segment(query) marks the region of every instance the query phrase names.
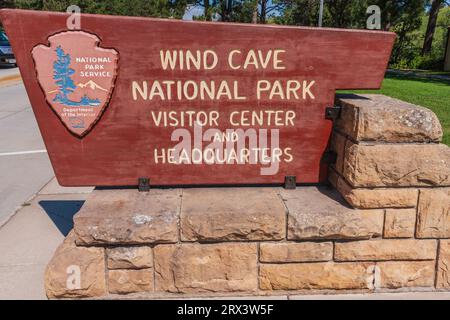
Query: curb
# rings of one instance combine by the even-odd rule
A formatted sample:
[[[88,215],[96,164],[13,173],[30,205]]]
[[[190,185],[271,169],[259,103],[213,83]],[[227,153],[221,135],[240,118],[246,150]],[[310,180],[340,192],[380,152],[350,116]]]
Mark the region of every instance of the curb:
[[[16,74],[9,75],[2,77],[0,77],[0,86],[2,86],[22,82],[22,79],[20,73],[18,73]]]

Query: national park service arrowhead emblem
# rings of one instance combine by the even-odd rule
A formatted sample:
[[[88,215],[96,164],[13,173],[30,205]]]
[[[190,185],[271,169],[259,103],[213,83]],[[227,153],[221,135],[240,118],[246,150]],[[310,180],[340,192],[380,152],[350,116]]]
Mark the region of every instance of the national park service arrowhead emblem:
[[[49,46],[41,45],[34,47],[32,53],[39,83],[44,93],[48,103],[68,129],[78,137],[83,137],[90,131],[100,118],[108,104],[112,94],[117,74],[118,54],[116,50],[99,47],[100,40],[97,36],[81,31],[66,31],[48,37]]]

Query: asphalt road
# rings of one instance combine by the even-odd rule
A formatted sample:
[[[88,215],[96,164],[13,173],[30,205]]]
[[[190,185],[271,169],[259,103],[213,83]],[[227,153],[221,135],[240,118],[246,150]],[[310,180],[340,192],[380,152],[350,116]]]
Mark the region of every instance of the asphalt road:
[[[22,83],[8,86],[0,86],[0,226],[20,207],[25,203],[50,180],[54,175],[33,113]],[[10,73],[12,69],[0,69],[0,77]]]

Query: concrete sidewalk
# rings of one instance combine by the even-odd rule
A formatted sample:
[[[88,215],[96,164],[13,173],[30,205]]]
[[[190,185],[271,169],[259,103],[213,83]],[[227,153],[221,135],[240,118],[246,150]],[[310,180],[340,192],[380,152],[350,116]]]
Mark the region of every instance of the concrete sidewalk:
[[[72,216],[81,205],[86,195],[78,192],[90,192],[89,188],[61,188],[54,178],[54,174],[23,84],[19,83],[13,84],[9,80],[2,83],[1,79],[18,77],[18,68],[12,69],[0,69],[0,142],[0,175],[2,183],[0,187],[0,299],[38,299],[45,298],[43,283],[43,272],[54,251],[71,227]]]
[[[81,207],[92,188],[64,188],[59,186],[54,178],[43,188],[29,204],[22,207],[0,230],[0,299],[46,299],[44,288],[44,271],[55,250],[72,227],[72,217]]]
[[[42,188],[47,183],[51,180],[54,174],[29,101],[23,84],[16,84],[14,85],[0,86],[0,137],[0,175],[2,182],[0,186],[0,227],[13,214],[16,209],[26,202]]]

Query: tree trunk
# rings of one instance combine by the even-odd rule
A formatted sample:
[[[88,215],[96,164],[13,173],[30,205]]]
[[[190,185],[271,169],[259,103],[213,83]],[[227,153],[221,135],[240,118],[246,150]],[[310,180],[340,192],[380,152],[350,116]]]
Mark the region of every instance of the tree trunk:
[[[210,9],[209,9],[210,7],[209,0],[204,0],[204,13],[205,19],[206,21],[210,21],[211,20]]]
[[[262,0],[261,3],[261,10],[260,19],[260,23],[265,24],[266,22],[267,0]]]
[[[231,14],[232,10],[233,0],[221,0],[221,11],[222,20],[223,22],[227,22],[231,21]]]
[[[252,22],[253,24],[257,24],[258,22],[258,0],[255,0],[254,9],[253,8],[252,18]]]
[[[442,0],[433,0],[432,2],[432,6],[430,12],[428,24],[427,29],[425,36],[424,44],[422,50],[422,55],[425,55],[431,53],[433,40],[436,27],[437,21],[438,16]]]

